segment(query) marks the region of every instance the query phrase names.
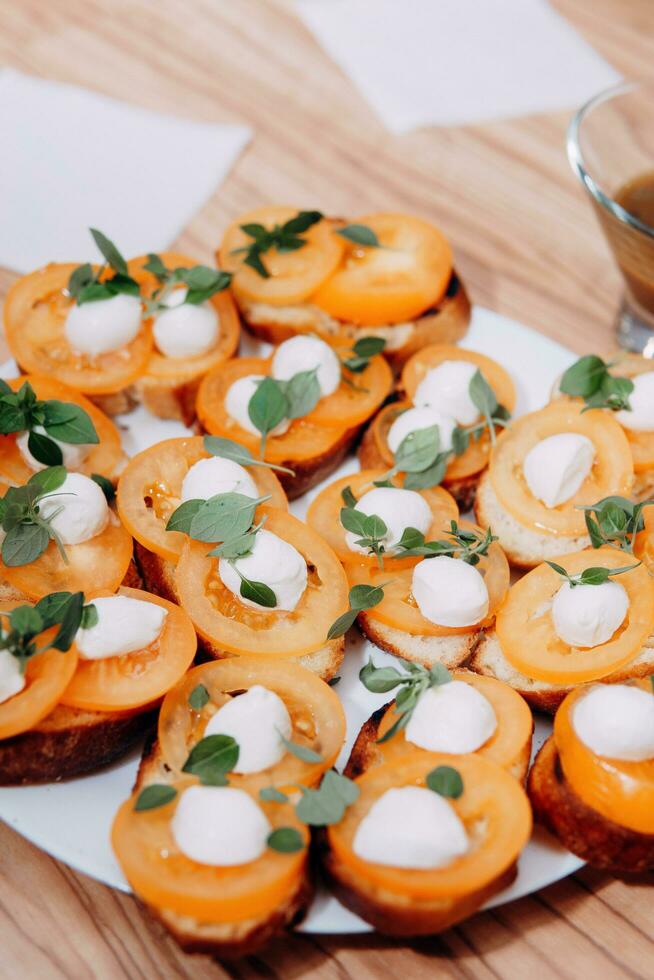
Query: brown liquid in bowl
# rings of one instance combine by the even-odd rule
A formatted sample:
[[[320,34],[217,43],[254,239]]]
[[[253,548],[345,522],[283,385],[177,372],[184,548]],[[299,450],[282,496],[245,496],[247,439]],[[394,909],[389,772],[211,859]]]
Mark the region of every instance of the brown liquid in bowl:
[[[619,188],[614,197],[615,201],[628,212],[652,229],[651,236],[628,225],[614,216],[609,210],[595,202],[595,207],[600,221],[615,255],[633,300],[650,313],[654,315],[654,170],[635,176]]]

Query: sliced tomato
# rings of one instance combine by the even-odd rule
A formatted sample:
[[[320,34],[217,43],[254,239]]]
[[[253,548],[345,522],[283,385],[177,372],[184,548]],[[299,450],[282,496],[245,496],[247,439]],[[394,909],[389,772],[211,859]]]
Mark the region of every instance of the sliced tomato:
[[[528,798],[519,783],[501,767],[478,755],[453,756],[440,753],[406,753],[401,766],[388,764],[372,768],[356,780],[361,793],[339,823],[327,829],[328,840],[337,857],[360,878],[391,895],[429,900],[458,898],[479,890],[498,877],[515,862],[531,836],[532,818]],[[466,829],[472,845],[466,853],[443,867],[431,870],[405,869],[368,862],[356,855],[353,849],[354,836],[361,822],[376,801],[389,789],[409,786],[424,787],[427,774],[439,765],[454,766],[462,776],[464,791],[458,798],[448,800]]]
[[[362,373],[353,373],[343,367],[341,384],[334,393],[321,399],[312,411],[305,417],[307,422],[333,428],[353,427],[363,423],[371,418],[391,392],[393,385],[393,377],[391,369],[386,359],[380,355],[372,358]],[[348,355],[344,348],[341,352],[344,358]]]
[[[401,384],[409,400],[413,401],[417,388],[428,372],[446,361],[462,361],[473,364],[478,368],[492,389],[499,403],[512,413],[515,406],[516,397],[515,386],[510,376],[502,366],[492,359],[482,354],[453,345],[434,344],[423,348],[412,356],[406,363],[402,371]]]
[[[276,765],[256,773],[230,774],[230,785],[246,789],[255,794],[263,787],[289,788],[299,784],[311,786],[319,782],[324,771],[333,765],[342,747],[345,736],[345,717],[341,703],[335,692],[313,672],[297,664],[278,660],[262,662],[262,658],[242,656],[204,664],[190,671],[177,686],[166,695],[160,712],[158,728],[159,743],[165,763],[179,776],[192,747],[203,738],[207,724],[216,711],[234,697],[256,685],[262,685],[279,696],[286,706],[292,721],[291,741],[317,753],[322,761],[309,763],[288,752]],[[189,695],[200,684],[206,688],[210,699],[201,710],[193,710],[189,704]]]
[[[67,562],[62,557],[54,541],[50,542],[44,553],[31,564],[9,568],[0,560],[0,570],[4,578],[14,587],[31,599],[38,599],[50,593],[59,591],[114,592],[122,582],[132,558],[133,546],[132,536],[120,523],[115,515],[111,515],[109,523],[102,533],[83,543],[65,547]]]
[[[647,569],[643,564],[619,576],[619,582],[627,592],[630,601],[627,616],[622,625],[607,642],[590,648],[571,647],[560,638],[555,630],[551,612],[551,604],[562,583],[561,577],[547,563],[538,566],[513,585],[505,603],[498,612],[496,623],[497,634],[506,660],[527,677],[556,684],[578,684],[602,678],[623,666],[636,657],[654,628],[654,589]],[[588,550],[557,558],[557,562],[571,575],[580,574],[585,568],[598,567],[617,568],[629,563],[624,552],[609,548]]]
[[[34,656],[27,661],[25,673],[26,686],[17,694],[0,704],[0,739],[6,739],[22,733],[34,727],[53,710],[75,672],[78,657],[76,649],[72,646],[66,653],[52,648]],[[37,649],[42,649],[55,635],[56,627],[45,632],[36,638]]]
[[[476,567],[484,579],[489,595],[489,609],[486,618],[478,624],[467,627],[447,627],[436,625],[422,615],[412,594],[412,584],[413,568],[393,569],[393,578],[388,582],[389,571],[372,565],[352,562],[345,566],[350,586],[362,584],[377,586],[387,582],[384,588],[384,598],[379,604],[366,611],[366,615],[372,619],[412,635],[421,636],[445,636],[477,632],[481,627],[488,626],[492,623],[509,590],[510,578],[509,566],[503,551],[494,541],[490,546],[487,556],[482,556]],[[468,530],[476,527],[465,520],[458,526]]]
[[[7,339],[12,354],[22,369],[31,373],[47,375],[79,391],[94,395],[115,393],[126,387],[144,372],[151,353],[152,343],[150,328],[145,324],[132,343],[122,348],[92,357],[75,353],[67,342],[64,328],[66,316],[72,302],[65,292],[69,278],[77,265],[70,264],[51,264],[19,279],[8,292],[4,308],[4,321]]]
[[[228,290],[224,290],[211,297],[208,301],[214,308],[219,321],[219,333],[215,346],[205,354],[187,358],[172,358],[164,356],[154,347],[147,365],[147,370],[143,380],[151,378],[160,381],[172,380],[178,384],[203,375],[217,367],[237,352],[240,338],[240,321],[234,301]],[[142,295],[148,299],[161,285],[155,276],[142,267],[148,260],[147,256],[141,256],[128,262],[129,274],[142,285]],[[197,261],[186,256],[167,252],[158,254],[168,269],[187,268],[197,265]]]
[[[622,429],[609,412],[599,409],[583,411],[583,406],[573,401],[561,400],[552,402],[542,409],[517,418],[498,438],[491,459],[489,473],[493,487],[502,506],[520,523],[545,534],[584,535],[586,531],[584,512],[579,508],[613,495],[629,496],[633,480],[633,466],[630,448]],[[524,459],[530,450],[543,439],[566,431],[584,435],[593,442],[596,454],[591,472],[573,497],[556,507],[550,508],[534,497],[527,485],[523,472]]]
[[[126,456],[122,449],[120,433],[114,423],[88,399],[79,392],[51,378],[38,375],[23,376],[7,381],[13,391],[17,391],[25,381],[29,382],[39,400],[49,400],[54,399],[75,404],[84,410],[91,419],[99,439],[99,443],[92,446],[86,458],[79,468],[79,472],[89,476],[94,473],[112,477]],[[0,478],[10,484],[19,485],[26,483],[34,471],[28,465],[16,446],[16,435],[0,436]]]
[[[180,607],[157,596],[140,590],[122,587],[117,594],[153,603],[166,609],[167,613],[160,636],[147,648],[125,655],[96,660],[79,659],[75,674],[60,699],[61,704],[82,709],[102,711],[127,710],[155,702],[170,690],[188,670],[194,659],[197,643],[194,628],[189,618]]]
[[[260,436],[244,429],[225,410],[225,398],[228,390],[237,379],[250,375],[267,375],[269,364],[268,360],[253,358],[238,358],[223,365],[219,370],[210,373],[201,381],[196,407],[199,420],[206,431],[238,441],[258,457],[260,449]],[[318,425],[304,417],[293,421],[285,434],[267,437],[265,457],[267,461],[277,465],[287,465],[313,459],[319,456],[327,455],[350,427],[345,419],[340,426]]]
[[[294,853],[281,853],[268,848],[255,862],[229,867],[222,867],[199,864],[186,857],[179,849],[171,831],[171,822],[181,795],[189,783],[177,783],[178,795],[170,804],[138,813],[134,809],[135,797],[128,799],[120,808],[114,821],[111,838],[112,846],[125,875],[136,894],[149,905],[204,923],[234,923],[266,917],[284,904],[296,889],[308,858],[307,848]],[[299,822],[291,804],[266,803],[257,800],[273,828],[292,827],[300,833],[308,847],[309,837],[307,828]]]
[[[307,523],[322,536],[342,562],[377,566],[377,557],[357,554],[349,548],[346,541],[346,532],[340,521],[340,511],[343,506],[342,492],[348,486],[357,499],[373,488],[373,481],[383,479],[384,470],[365,470],[336,480],[320,492],[311,503],[307,512]],[[453,497],[440,486],[419,491],[432,510],[433,522],[426,536],[429,541],[439,537],[449,528],[450,521],[458,519],[458,507]],[[420,558],[396,558],[384,556],[384,565],[387,570],[413,567]],[[395,486],[402,487],[404,478],[397,476],[391,481]]]
[[[476,674],[468,670],[452,671],[452,678],[471,685],[490,702],[497,720],[497,727],[491,738],[473,753],[485,758],[510,771],[524,753],[526,748],[531,742],[533,727],[533,717],[525,700],[510,686],[494,678]],[[387,742],[378,741],[376,752],[380,763],[390,763],[401,767],[407,754],[425,750],[419,749],[406,739],[406,729],[400,729]],[[398,719],[392,704],[386,711],[378,728],[378,739],[382,738]]]
[[[117,495],[117,508],[122,522],[136,540],[149,550],[173,562],[177,560],[186,540],[186,535],[173,531],[166,531],[166,525],[173,512],[181,503],[181,485],[190,467],[201,459],[211,456],[205,451],[202,437],[182,437],[166,440],[154,445],[132,457],[123,472],[119,481]],[[288,508],[287,498],[275,474],[263,466],[252,466],[248,470],[262,497],[271,494],[270,504],[281,511]]]
[[[316,290],[310,300],[334,318],[362,325],[394,324],[415,319],[442,299],[452,275],[453,259],[449,243],[436,227],[415,217],[399,214],[376,213],[354,219],[352,223],[366,226],[374,232],[382,247],[366,247],[350,243],[341,265]]]
[[[307,589],[293,612],[248,608],[222,584],[218,571],[218,559],[208,556],[214,545],[188,540],[178,562],[175,579],[181,605],[187,611],[200,635],[227,654],[246,654],[267,657],[295,657],[314,652],[324,646],[329,628],[336,618],[347,610],[347,579],[338,558],[318,534],[298,519],[284,512],[262,506],[262,511],[267,517],[266,529],[278,535],[295,547],[306,560],[309,574]]]
[[[654,761],[650,759],[638,762],[619,760],[596,755],[576,734],[572,719],[574,708],[579,699],[588,693],[588,689],[580,689],[569,694],[560,706],[554,721],[554,738],[564,775],[578,796],[587,804],[611,821],[642,834],[654,835]],[[650,678],[634,683],[650,694],[652,689]]]
[[[280,252],[274,248],[262,254],[261,259],[269,274],[268,279],[244,263],[246,251],[253,243],[254,239],[243,232],[241,226],[247,224],[262,224],[268,231],[298,215],[298,209],[285,206],[266,206],[241,215],[226,231],[218,256],[220,267],[233,273],[232,288],[236,296],[252,301],[281,306],[300,303],[312,294],[337,267],[345,248],[344,239],[335,233],[335,223],[325,218],[300,235],[307,243],[294,251]]]

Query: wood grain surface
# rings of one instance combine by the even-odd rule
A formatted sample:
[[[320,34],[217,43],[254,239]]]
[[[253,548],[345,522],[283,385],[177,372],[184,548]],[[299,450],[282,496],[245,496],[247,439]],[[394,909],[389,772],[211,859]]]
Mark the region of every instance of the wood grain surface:
[[[563,145],[569,111],[452,129],[425,129],[397,138],[386,132],[359,94],[294,16],[291,0],[0,0],[0,62],[41,76],[84,85],[147,107],[201,120],[248,122],[256,137],[226,181],[175,243],[182,251],[208,260],[229,218],[261,202],[272,201],[352,215],[378,210],[409,210],[435,220],[453,240],[457,264],[474,301],[530,324],[578,351],[610,349],[620,282],[589,207],[569,168]],[[271,977],[337,980],[400,976],[405,980],[429,976],[524,978],[654,977],[654,879],[624,882],[588,869],[527,898],[477,916],[441,936],[409,944],[372,937],[288,937],[259,956],[224,967],[205,957],[185,957],[135,901],[76,873],[42,853],[6,827],[0,826],[0,978],[40,978]],[[654,70],[654,2],[646,0],[555,0],[555,5],[626,77],[647,77]],[[0,270],[0,295],[15,278],[11,270]]]

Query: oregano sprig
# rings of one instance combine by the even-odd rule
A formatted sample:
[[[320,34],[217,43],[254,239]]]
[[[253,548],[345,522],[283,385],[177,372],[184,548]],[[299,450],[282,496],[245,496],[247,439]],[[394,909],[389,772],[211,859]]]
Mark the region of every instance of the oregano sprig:
[[[339,823],[345,812],[359,797],[361,791],[354,781],[332,769],[326,771],[318,788],[310,789],[302,785],[296,787],[302,796],[295,806],[295,814],[304,825],[322,827]],[[289,799],[288,795],[274,787],[265,787],[259,791],[260,799],[265,802],[288,803]]]
[[[228,781],[227,774],[233,770],[238,761],[240,751],[238,743],[233,737],[223,734],[213,734],[204,737],[192,748],[182,768],[183,772],[192,774],[197,776],[203,785],[218,786],[227,785]]]
[[[37,461],[47,466],[61,465],[63,461],[62,450],[55,440],[72,445],[99,444],[99,438],[90,416],[78,405],[54,399],[42,400],[38,399],[29,381],[25,381],[15,393],[5,381],[0,380],[0,434],[6,435],[28,432],[28,450]]]
[[[414,557],[418,556],[428,558],[439,556],[447,556],[462,560],[469,564],[474,565],[478,564],[482,556],[486,556],[492,542],[498,540],[489,527],[486,531],[468,530],[461,528],[456,520],[451,520],[447,538],[433,541],[426,541],[424,535],[418,530],[414,528],[406,528],[398,544],[398,548],[403,549],[397,557]]]
[[[294,476],[295,474],[293,470],[283,466],[273,464],[253,456],[250,450],[236,442],[226,438],[205,434],[203,442],[205,450],[211,455],[234,461],[245,467],[263,467]]]
[[[371,657],[359,673],[359,679],[369,692],[379,694],[399,688],[393,709],[397,719],[384,735],[377,739],[378,743],[386,742],[407,725],[422,694],[430,688],[449,683],[452,679],[450,672],[441,663],[436,663],[429,669],[408,661],[401,661],[407,672],[403,673],[391,666],[376,667]]]
[[[127,262],[113,242],[97,229],[91,228],[90,232],[105,261],[94,274],[91,264],[85,263],[77,267],[70,276],[67,287],[67,292],[79,306],[89,302],[110,299],[121,293],[140,297],[140,285],[129,275]],[[102,278],[108,266],[114,272],[112,277]]]
[[[316,368],[295,373],[290,379],[284,381],[267,376],[260,381],[248,404],[248,416],[253,424],[261,434],[260,457],[264,459],[267,436],[283,421],[302,418],[311,412],[321,398],[321,392]]]
[[[547,564],[569,584],[571,588],[581,585],[600,585],[606,583],[611,578],[630,571],[638,567],[642,562],[637,562],[631,565],[615,568],[599,567],[590,567],[577,574],[571,575],[561,566],[551,561],[546,561]]]
[[[25,605],[16,606],[7,616],[0,616],[0,649],[7,651],[17,658],[22,673],[29,658],[52,648],[65,652],[70,648],[79,629],[97,617],[97,610],[92,604],[84,605],[84,593],[59,592],[47,595],[37,602],[35,606]],[[37,648],[36,639],[38,635],[54,626],[59,627],[49,642]]]
[[[356,501],[349,486],[341,493],[345,503],[340,512],[340,522],[347,531],[360,536],[354,541],[357,546],[367,549],[367,554],[376,556],[380,568],[383,568],[383,559],[386,549],[384,543],[384,539],[388,532],[387,524],[376,514],[368,515],[356,508]]]
[[[52,525],[54,519],[63,508],[56,509],[47,519],[41,515],[40,506],[45,497],[53,497],[66,478],[66,469],[62,466],[54,466],[43,470],[33,475],[24,486],[10,487],[0,501],[0,525],[5,533],[1,548],[2,561],[9,567],[24,566],[36,560],[46,549],[51,540],[55,541],[63,560],[67,563],[67,557],[62,541]]]
[[[234,249],[231,254],[244,254],[243,261],[263,278],[270,278],[270,273],[263,261],[262,256],[274,247],[280,254],[297,250],[306,245],[306,239],[301,236],[322,219],[323,215],[318,211],[299,211],[295,216],[282,224],[275,224],[271,230],[259,223],[247,223],[240,226],[241,230],[253,241],[247,246],[242,248]]]
[[[609,496],[592,505],[578,507],[584,514],[586,525],[593,548],[607,546],[633,554],[636,536],[644,527],[643,508],[654,504],[654,500],[648,500],[637,503],[620,496]]]
[[[182,304],[199,305],[230,285],[232,277],[231,273],[201,265],[185,267],[168,268],[157,254],[149,253],[144,268],[155,276],[161,285],[145,304],[145,315],[149,316],[168,309],[167,301],[177,286],[186,286],[186,291]]]
[[[374,586],[363,584],[353,586],[349,592],[349,609],[335,620],[329,629],[327,636],[327,641],[343,636],[356,620],[359,612],[372,608],[377,605],[383,600],[385,587],[390,583],[386,582],[380,585]]]
[[[595,408],[605,408],[615,411],[632,409],[628,398],[635,386],[629,378],[612,375],[610,371],[616,362],[606,362],[597,355],[586,355],[580,358],[565,371],[559,384],[559,388],[562,393],[583,399],[585,403],[584,411]]]

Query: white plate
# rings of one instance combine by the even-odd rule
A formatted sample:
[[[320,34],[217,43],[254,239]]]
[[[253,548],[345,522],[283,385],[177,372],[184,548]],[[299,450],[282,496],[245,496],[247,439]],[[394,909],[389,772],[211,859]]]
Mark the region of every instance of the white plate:
[[[95,775],[50,785],[0,788],[0,817],[34,844],[71,867],[121,891],[130,891],[110,848],[109,832],[115,810],[130,793],[138,763],[138,752],[127,759]],[[496,358],[511,373],[518,392],[516,411],[522,413],[541,407],[548,399],[552,382],[574,359],[570,351],[528,328],[488,310],[476,308],[464,346]],[[389,696],[370,694],[358,681],[358,671],[372,652],[377,663],[393,663],[392,657],[379,651],[353,629],[348,637],[346,657],[338,687],[347,717],[347,740],[337,765],[344,765],[352,743],[362,724]],[[530,893],[574,872],[583,863],[540,830],[536,832],[519,861],[519,874],[511,887],[498,894],[488,904],[490,908]],[[315,933],[357,933],[370,931],[370,927],[325,892],[319,893],[300,930]],[[141,408],[119,420],[124,429],[124,446],[130,454],[166,438],[188,433],[181,423],[159,421]],[[535,750],[552,730],[549,719],[536,718]],[[320,488],[315,489],[291,505],[292,512],[303,519],[308,504]],[[359,469],[353,457],[325,482]],[[255,354],[268,348],[246,338],[242,350]],[[0,373],[10,377],[16,367],[8,363]]]

